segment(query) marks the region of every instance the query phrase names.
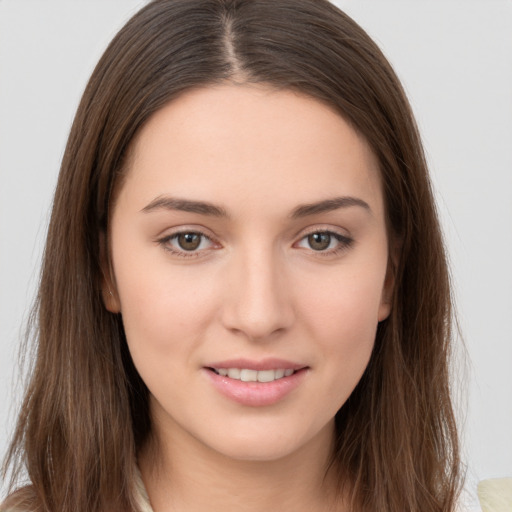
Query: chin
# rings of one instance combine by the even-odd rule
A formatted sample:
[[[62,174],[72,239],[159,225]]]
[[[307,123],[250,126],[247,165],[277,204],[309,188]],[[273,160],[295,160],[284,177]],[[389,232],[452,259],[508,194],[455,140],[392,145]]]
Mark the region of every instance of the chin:
[[[283,444],[282,442],[269,442],[261,441],[257,443],[243,442],[235,441],[226,446],[212,447],[222,455],[228,458],[236,461],[253,462],[270,462],[283,459],[291,455],[297,451],[297,447],[292,443]]]
[[[323,427],[300,431],[288,429],[281,425],[261,425],[250,431],[232,428],[228,436],[212,436],[206,441],[210,448],[230,459],[241,461],[266,462],[276,461],[311,450],[317,453],[323,447],[330,447],[334,430],[334,420]]]

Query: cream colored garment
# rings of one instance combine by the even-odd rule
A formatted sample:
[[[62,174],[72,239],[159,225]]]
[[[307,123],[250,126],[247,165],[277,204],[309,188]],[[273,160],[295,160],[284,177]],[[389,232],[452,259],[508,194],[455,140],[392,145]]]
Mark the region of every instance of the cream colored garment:
[[[481,481],[478,485],[478,495],[483,512],[512,512],[512,477],[510,478],[501,478],[485,480]]]
[[[146,489],[142,480],[142,478],[139,470],[136,467],[136,474],[135,478],[136,488],[136,494],[135,498],[140,512],[153,512]],[[0,506],[0,512],[27,512],[23,509],[18,507],[5,509]]]
[[[512,512],[512,478],[500,478],[481,481],[478,485],[478,495],[483,512]],[[153,512],[146,490],[139,471],[137,471],[137,488],[139,492],[138,499],[138,504],[140,508],[140,512]]]
[[[136,495],[137,502],[140,512],[153,512],[146,489],[143,482],[139,469],[137,468],[136,472],[136,476],[137,496]]]
[[[498,479],[485,480],[479,483],[478,488],[478,494],[482,508],[482,512],[512,512],[512,478],[502,478]],[[137,469],[136,477],[137,495],[136,497],[140,512],[153,512],[146,490],[139,471]],[[9,509],[0,512],[22,512],[19,510]]]

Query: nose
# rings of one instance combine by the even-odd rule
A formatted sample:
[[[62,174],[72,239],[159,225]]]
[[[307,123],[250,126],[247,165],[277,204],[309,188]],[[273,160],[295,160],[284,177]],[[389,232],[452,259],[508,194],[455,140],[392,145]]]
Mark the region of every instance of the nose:
[[[284,264],[277,255],[268,250],[251,251],[249,250],[233,259],[230,263],[229,279],[226,280],[226,290],[225,299],[222,309],[222,320],[224,327],[231,331],[242,335],[251,340],[263,340],[272,338],[277,334],[288,330],[293,324],[295,316],[290,285],[287,281],[287,273]]]

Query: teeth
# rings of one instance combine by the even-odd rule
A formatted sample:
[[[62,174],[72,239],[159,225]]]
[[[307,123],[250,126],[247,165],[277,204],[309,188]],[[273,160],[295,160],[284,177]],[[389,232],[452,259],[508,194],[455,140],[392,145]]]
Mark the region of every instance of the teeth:
[[[228,377],[234,379],[240,380],[240,376],[241,372],[240,369],[235,368],[231,368],[229,369],[228,370]]]
[[[258,379],[258,371],[254,370],[245,369],[241,369],[240,372],[240,380],[244,381],[245,382],[256,382]]]
[[[266,370],[264,371],[258,371],[257,374],[257,378],[258,382],[270,382],[276,379],[275,372],[275,370]]]
[[[275,370],[275,378],[278,379],[283,377],[285,373],[285,370],[281,369],[277,369],[279,370]]]
[[[246,382],[271,382],[275,380],[290,376],[294,373],[293,369],[262,370],[260,371],[248,369],[230,368],[229,369],[223,368],[212,368],[216,373],[222,376],[227,376],[232,379],[239,380]]]

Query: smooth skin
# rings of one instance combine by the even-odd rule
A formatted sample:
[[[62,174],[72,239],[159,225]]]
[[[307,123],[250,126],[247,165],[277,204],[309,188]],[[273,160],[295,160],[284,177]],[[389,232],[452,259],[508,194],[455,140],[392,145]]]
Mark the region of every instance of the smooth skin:
[[[104,300],[110,312],[121,313],[133,362],[148,387],[154,437],[140,454],[139,465],[155,512],[180,511],[344,510],[343,503],[333,501],[335,484],[329,474],[324,478],[334,436],[334,416],[354,389],[369,362],[378,323],[389,315],[392,278],[388,269],[388,240],[378,162],[365,141],[333,109],[307,96],[264,86],[226,84],[189,91],[157,112],[142,129],[132,145],[124,181],[113,208],[108,242],[113,273],[104,283]],[[305,370],[299,385],[278,402],[263,407],[240,404],[223,395],[211,384],[210,364],[235,358],[257,362],[273,357],[300,364]]]

